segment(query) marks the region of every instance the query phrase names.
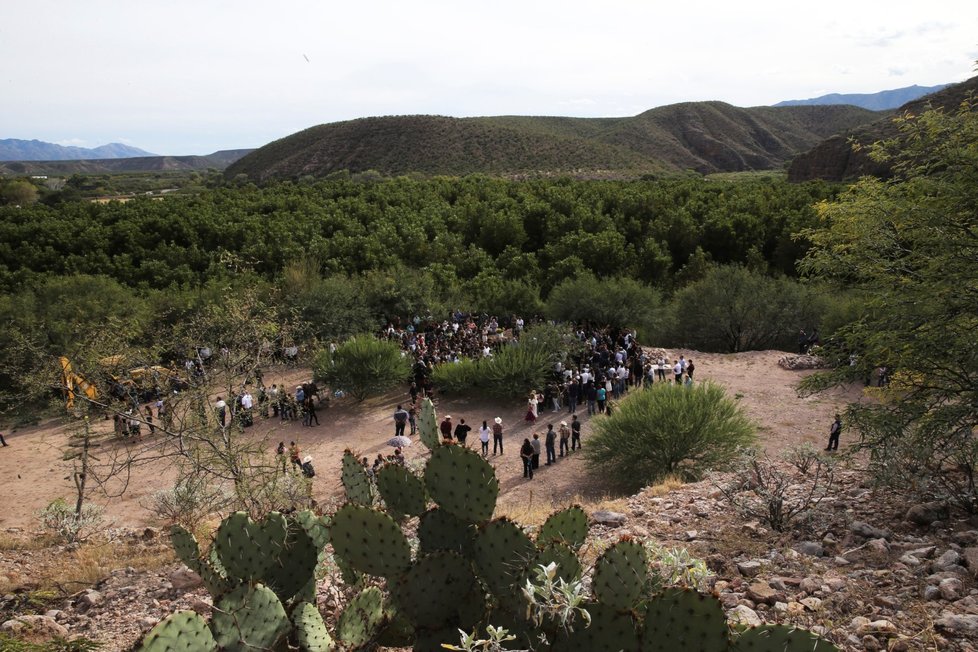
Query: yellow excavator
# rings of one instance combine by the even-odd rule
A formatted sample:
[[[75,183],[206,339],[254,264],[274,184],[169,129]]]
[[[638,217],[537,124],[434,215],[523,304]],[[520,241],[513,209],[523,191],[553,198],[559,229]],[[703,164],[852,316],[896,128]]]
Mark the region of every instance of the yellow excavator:
[[[59,359],[62,369],[62,385],[65,392],[66,407],[70,410],[73,409],[76,392],[80,392],[85,397],[90,400],[97,400],[99,393],[95,385],[73,370],[70,361],[62,355]]]

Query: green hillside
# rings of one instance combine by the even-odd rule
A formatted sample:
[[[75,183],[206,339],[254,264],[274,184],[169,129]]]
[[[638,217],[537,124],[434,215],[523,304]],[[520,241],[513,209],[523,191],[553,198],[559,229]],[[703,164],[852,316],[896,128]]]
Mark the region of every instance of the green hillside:
[[[257,181],[296,178],[304,176],[322,177],[338,171],[362,172],[370,169],[386,175],[411,173],[461,175],[478,172],[499,175],[568,174],[582,177],[694,171],[704,173],[775,169],[830,135],[877,119],[880,114],[848,106],[827,106],[738,108],[719,102],[698,102],[661,107],[630,118],[590,118],[510,116],[463,118],[435,116],[396,116],[369,118],[315,126],[269,144],[229,166],[228,175],[244,174]]]

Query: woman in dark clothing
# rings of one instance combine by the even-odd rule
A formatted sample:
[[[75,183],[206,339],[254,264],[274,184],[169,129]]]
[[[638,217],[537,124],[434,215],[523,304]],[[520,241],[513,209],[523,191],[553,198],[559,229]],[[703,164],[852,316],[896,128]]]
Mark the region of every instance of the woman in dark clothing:
[[[532,459],[534,451],[529,439],[524,439],[524,442],[520,450],[520,455],[523,462],[523,478],[533,479]]]

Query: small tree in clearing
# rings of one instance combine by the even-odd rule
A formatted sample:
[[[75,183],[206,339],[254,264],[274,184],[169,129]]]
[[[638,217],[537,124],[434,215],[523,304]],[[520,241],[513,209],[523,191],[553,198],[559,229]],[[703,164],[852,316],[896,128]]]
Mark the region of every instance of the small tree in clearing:
[[[611,417],[595,419],[594,434],[587,440],[584,452],[590,470],[607,478],[624,489],[633,492],[673,473],[693,480],[707,471],[728,466],[743,448],[754,443],[755,428],[735,401],[726,397],[723,388],[708,381],[690,387],[661,382],[648,389],[629,393]]]
[[[322,350],[316,357],[314,365],[314,374],[317,381],[324,381],[334,390],[338,389],[350,394],[362,402],[368,395],[379,394],[404,381],[410,376],[412,365],[410,359],[402,355],[400,348],[396,343],[377,339],[370,335],[361,335],[352,338],[337,347],[335,351]]]

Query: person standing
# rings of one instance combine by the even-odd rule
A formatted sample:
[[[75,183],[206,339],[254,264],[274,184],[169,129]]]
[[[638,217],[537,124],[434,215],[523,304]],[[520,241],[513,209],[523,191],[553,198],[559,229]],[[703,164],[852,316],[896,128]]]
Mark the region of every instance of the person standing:
[[[577,404],[579,396],[579,386],[575,379],[572,378],[567,382],[566,391],[569,413],[573,414],[576,413]]]
[[[577,415],[573,415],[571,425],[571,449],[572,451],[582,447],[581,440],[581,422],[578,420]]]
[[[533,438],[531,442],[533,448],[532,469],[538,469],[539,465],[539,461],[542,450],[542,446],[539,437],[539,433],[534,433]]]
[[[604,413],[605,411],[605,406],[607,398],[607,389],[603,386],[599,386],[596,391],[597,412]]]
[[[694,375],[695,367],[694,362],[693,364],[693,359],[689,359],[686,366],[686,371],[688,378],[692,380]]]
[[[451,415],[447,415],[440,425],[440,430],[443,440],[450,441],[452,440],[452,431],[453,427]]]
[[[493,455],[497,455],[497,446],[499,454],[503,454],[503,434],[502,419],[497,416],[494,420],[494,424],[492,428],[493,434]]]
[[[319,423],[315,405],[313,399],[313,394],[308,394],[305,400],[305,417],[307,426],[311,427],[314,419],[317,427]]]
[[[587,414],[590,416],[596,414],[597,410],[596,406],[597,394],[597,390],[592,380],[585,385],[584,393],[585,391],[585,397],[587,404]]]
[[[558,433],[559,433],[559,448],[560,446],[559,456],[562,457],[569,454],[570,451],[569,447],[570,441],[570,429],[568,426],[566,421],[561,421]]]
[[[415,436],[417,429],[417,411],[416,404],[412,404],[408,412],[408,421],[410,425],[410,432],[411,436]]]
[[[524,438],[524,442],[520,450],[520,454],[523,464],[523,477],[529,479],[533,478],[532,458],[533,454],[533,448],[529,440]]]
[[[299,448],[295,441],[291,441],[288,451],[290,460],[294,468],[295,467],[301,467],[300,449]]]
[[[224,400],[223,397],[219,396],[215,404],[215,408],[217,413],[218,420],[222,428],[226,427],[227,404]]]
[[[546,465],[551,465],[556,463],[556,435],[552,424],[548,424],[548,429],[545,436],[546,457],[547,457]]]
[[[151,405],[147,405],[145,408],[145,420],[148,426],[150,435],[155,434],[155,430],[154,419]]]
[[[3,447],[7,447],[8,445],[4,438],[2,433],[0,433],[0,445],[1,443]]]
[[[459,424],[454,428],[454,436],[458,443],[464,446],[466,443],[467,435],[472,428],[466,424],[464,418],[460,418]]]
[[[839,443],[842,425],[840,415],[836,413],[835,419],[830,429],[830,435],[828,445],[825,451],[831,451],[838,450]]]
[[[396,409],[393,415],[395,426],[395,437],[404,435],[409,416],[408,412],[399,404]]]
[[[278,463],[280,469],[283,474],[286,472],[286,447],[283,440],[278,445],[276,449],[276,459]]]
[[[525,420],[533,424],[538,417],[538,401],[536,392],[532,391],[528,400],[528,407]]]
[[[488,426],[486,421],[484,420],[479,432],[480,443],[481,443],[482,454],[484,458],[488,456],[488,447],[490,439],[491,430]]]
[[[683,365],[678,361],[674,364],[673,370],[675,383],[678,385],[682,385]]]

